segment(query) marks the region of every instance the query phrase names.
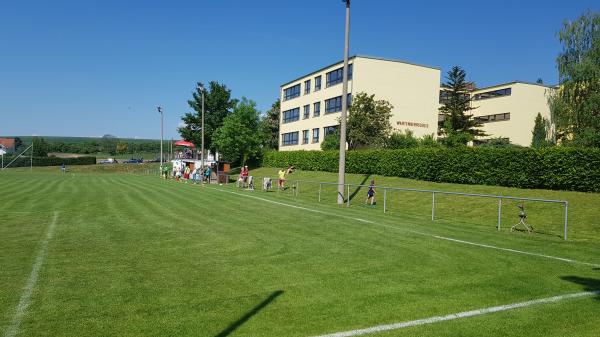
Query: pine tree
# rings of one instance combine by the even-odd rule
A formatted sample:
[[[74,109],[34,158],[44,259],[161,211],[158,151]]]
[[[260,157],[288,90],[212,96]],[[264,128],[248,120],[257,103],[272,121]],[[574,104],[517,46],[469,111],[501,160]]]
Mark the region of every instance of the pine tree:
[[[485,136],[485,133],[478,128],[483,125],[467,112],[477,108],[471,106],[471,96],[469,90],[474,84],[466,81],[466,72],[458,66],[455,66],[447,73],[445,86],[446,90],[446,98],[443,104],[438,110],[444,115],[445,120],[444,127],[441,131],[441,135],[445,137],[456,137],[456,134],[465,134],[457,138],[467,140],[472,139],[476,136]]]
[[[538,113],[535,119],[534,127],[532,133],[532,140],[531,147],[542,147],[547,145],[547,133],[546,124],[544,119],[540,113]]]

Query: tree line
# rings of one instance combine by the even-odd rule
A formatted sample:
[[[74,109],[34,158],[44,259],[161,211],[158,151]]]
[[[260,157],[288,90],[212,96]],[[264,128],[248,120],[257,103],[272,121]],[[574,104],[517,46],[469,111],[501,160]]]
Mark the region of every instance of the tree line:
[[[33,137],[32,141],[34,146],[34,155],[40,157],[47,156],[48,153],[64,153],[87,154],[108,153],[109,155],[122,154],[151,153],[158,153],[160,150],[160,141],[149,140],[139,141],[132,141],[122,140],[115,136],[106,134],[101,138],[82,141],[68,141],[47,139],[43,137]],[[22,141],[20,137],[15,137],[15,146],[16,152],[20,152],[26,149],[32,143],[26,143]]]

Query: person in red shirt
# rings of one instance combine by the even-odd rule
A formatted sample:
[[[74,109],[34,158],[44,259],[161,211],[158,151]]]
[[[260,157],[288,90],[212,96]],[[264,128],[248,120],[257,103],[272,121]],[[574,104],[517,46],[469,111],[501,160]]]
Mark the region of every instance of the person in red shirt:
[[[241,172],[242,180],[242,187],[246,187],[248,182],[249,171],[248,166],[244,166],[244,169],[243,167]]]

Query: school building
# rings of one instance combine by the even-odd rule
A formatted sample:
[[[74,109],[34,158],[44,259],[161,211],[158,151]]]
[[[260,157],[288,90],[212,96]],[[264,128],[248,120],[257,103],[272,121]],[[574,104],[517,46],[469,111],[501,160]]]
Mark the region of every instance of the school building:
[[[444,98],[444,88],[440,87],[441,77],[441,69],[434,67],[421,65],[398,60],[358,55],[349,58],[348,102],[351,102],[352,94],[362,92],[375,95],[375,98],[389,101],[393,106],[390,122],[393,128],[400,131],[411,130],[416,138],[428,135],[437,136],[439,126],[443,124],[443,117],[439,113],[439,107]],[[320,144],[326,135],[336,130],[342,107],[341,98],[342,92],[343,62],[337,62],[283,84],[280,88],[281,113],[280,118],[280,151],[301,150],[320,150]],[[517,81],[478,89],[474,88],[470,91],[473,106],[478,108],[470,112],[483,124],[482,130],[488,135],[474,141],[475,145],[485,142],[491,138],[507,138],[514,144],[525,146],[530,145],[534,121],[538,112],[548,119],[550,114],[547,98],[552,88],[538,84]]]
[[[542,84],[515,81],[483,88],[475,89],[470,92],[472,107],[477,108],[469,112],[482,124],[481,128],[487,135],[474,140],[474,146],[486,142],[491,138],[506,138],[513,144],[530,147],[535,118],[539,112],[543,117],[550,120],[550,109],[548,103],[548,98],[553,88]],[[440,90],[440,105],[444,102],[444,90],[443,86]],[[439,128],[443,125],[443,115],[439,115]]]
[[[394,128],[400,130],[408,129],[413,131],[416,137],[437,133],[439,84],[441,72],[439,68],[414,64],[402,61],[357,55],[349,58],[349,74],[348,93],[350,102],[353,93],[363,92],[375,95],[376,99],[388,100],[393,106],[391,123]],[[337,127],[342,108],[341,98],[342,94],[343,62],[338,62],[283,84],[281,88],[280,150],[319,150],[321,142],[328,133],[334,132]]]

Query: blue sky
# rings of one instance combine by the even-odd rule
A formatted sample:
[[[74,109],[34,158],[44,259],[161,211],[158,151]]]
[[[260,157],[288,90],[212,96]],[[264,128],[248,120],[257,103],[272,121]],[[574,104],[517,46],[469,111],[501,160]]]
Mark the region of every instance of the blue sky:
[[[280,84],[343,58],[344,7],[340,0],[274,1],[270,0],[118,1],[114,0],[64,1],[7,1],[0,2],[0,135],[100,136],[107,133],[122,137],[159,138],[160,127],[156,106],[164,105],[166,138],[178,138],[176,130],[181,115],[189,110],[187,102],[197,82],[215,80],[228,85],[235,97],[245,96],[256,101],[261,112],[267,109],[277,98]],[[481,86],[516,80],[533,81],[540,77],[549,85],[557,82],[555,59],[560,50],[556,35],[564,19],[574,19],[587,10],[600,10],[600,2],[583,0],[561,1],[414,1],[352,0],[351,53],[393,58],[439,67],[445,72],[453,65],[460,65],[467,71],[469,78]]]

